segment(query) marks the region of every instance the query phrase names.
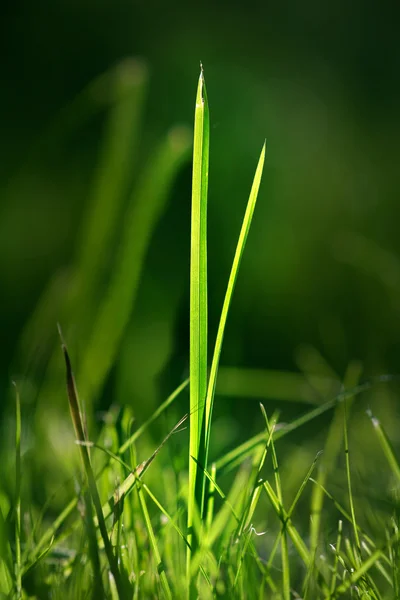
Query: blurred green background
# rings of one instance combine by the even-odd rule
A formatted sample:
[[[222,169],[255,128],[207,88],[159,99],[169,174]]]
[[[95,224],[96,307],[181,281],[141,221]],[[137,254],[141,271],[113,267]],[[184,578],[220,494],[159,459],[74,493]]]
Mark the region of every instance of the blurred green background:
[[[0,390],[4,415],[12,377],[21,382],[26,414],[33,414],[37,403],[53,407],[66,403],[62,375],[54,377],[53,391],[44,393],[42,384],[53,348],[58,346],[56,323],[61,322],[77,371],[88,334],[84,327],[106,293],[114,259],[106,247],[97,289],[78,320],[61,309],[71,287],[68,271],[82,247],[85,218],[100,172],[109,115],[114,103],[107,81],[79,104],[80,92],[103,74],[131,68],[143,95],[135,158],[127,168],[128,178],[111,246],[116,253],[131,200],[129,190],[151,163],[156,147],[175,123],[192,127],[199,60],[204,66],[211,111],[211,140],[209,188],[209,265],[210,341],[214,339],[228,274],[256,163],[264,138],[268,149],[262,187],[228,323],[222,360],[224,366],[267,370],[302,371],[342,378],[351,360],[362,362],[363,376],[399,372],[400,354],[400,242],[398,231],[400,56],[395,3],[335,2],[204,2],[200,4],[109,1],[4,1],[1,8],[0,181],[0,241],[1,328]],[[131,404],[144,417],[187,375],[190,207],[190,149],[171,181],[165,206],[156,220],[145,251],[135,300],[113,361],[92,399],[96,410],[107,409],[114,402]],[[252,414],[251,404],[225,389],[221,410],[244,417]],[[112,178],[100,184],[113,187]]]

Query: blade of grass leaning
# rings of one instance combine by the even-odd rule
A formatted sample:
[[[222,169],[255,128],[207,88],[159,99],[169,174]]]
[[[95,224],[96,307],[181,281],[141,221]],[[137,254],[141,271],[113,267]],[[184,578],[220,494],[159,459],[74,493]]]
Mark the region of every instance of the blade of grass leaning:
[[[85,215],[81,229],[77,252],[76,271],[79,298],[75,309],[79,309],[83,304],[91,310],[96,299],[97,288],[114,239],[118,237],[118,229],[117,225],[123,204],[127,196],[138,151],[139,130],[142,119],[144,101],[148,80],[148,71],[143,63],[127,59],[115,69],[114,84],[115,103],[110,110],[100,156],[96,169],[96,176],[93,188],[93,194]],[[84,297],[85,303],[81,302]]]
[[[165,598],[172,599],[172,595],[166,575],[164,566],[158,546],[157,539],[152,526],[150,516],[147,507],[147,505],[139,478],[137,478],[137,492],[145,524],[156,563],[157,567],[157,573],[158,573]]]
[[[316,456],[308,471],[301,484],[289,509],[287,513],[287,521],[290,520],[297,504],[308,482],[311,478],[312,473],[318,460],[318,459],[322,452],[318,452]],[[272,566],[273,560],[279,544],[282,532],[282,530],[280,530],[277,536],[270,554],[267,565],[270,569]]]
[[[68,518],[76,509],[78,502],[78,498],[74,497],[70,502],[42,535],[34,548],[25,556],[22,574],[23,575],[30,569],[47,553],[48,549],[46,546],[53,544],[53,540],[62,526]],[[155,414],[146,421],[133,435],[129,437],[126,443],[119,449],[119,454],[123,454],[147,429],[150,424],[159,416],[163,413],[186,387],[188,383],[188,378],[160,405]],[[96,475],[96,479],[102,474],[104,469],[102,468]],[[105,505],[103,509],[105,512]]]
[[[383,428],[380,422],[377,418],[373,416],[372,412],[368,409],[367,414],[371,420],[371,422],[375,431],[379,442],[383,451],[385,457],[390,467],[393,474],[400,483],[400,465],[398,460],[395,454],[392,446],[390,441]]]
[[[189,378],[188,378],[180,384],[168,397],[140,427],[119,447],[118,454],[120,455],[124,454],[127,449],[138,439],[149,426],[151,424],[168,408],[188,385],[189,383]]]
[[[209,450],[211,429],[211,422],[215,393],[219,364],[227,319],[232,298],[238,275],[240,265],[251,224],[258,195],[264,165],[266,149],[266,142],[264,142],[254,177],[250,194],[241,228],[229,278],[221,313],[214,350],[206,399],[205,418],[205,428],[206,434],[204,464],[207,469],[207,463]]]
[[[342,392],[329,401],[297,418],[293,422],[283,426],[274,432],[274,442],[284,437],[289,433],[308,423],[328,411],[335,407],[337,403],[351,397],[356,396],[371,388],[375,381],[367,381],[350,390]],[[216,461],[217,470],[226,473],[234,468],[252,454],[253,450],[261,444],[265,444],[267,440],[267,436],[264,430],[224,455]]]
[[[286,521],[286,530],[293,543],[293,544],[306,567],[309,567],[311,559],[306,545],[299,533],[291,521],[287,519],[287,514],[280,504],[276,494],[270,483],[266,481],[262,484],[265,490],[275,512],[280,519],[283,517],[284,521]]]
[[[43,348],[43,338],[53,325],[51,318],[56,306],[58,320],[70,324],[72,320],[81,340],[86,340],[93,325],[92,315],[97,304],[99,284],[104,273],[104,267],[117,237],[117,223],[131,183],[132,169],[137,154],[138,136],[143,110],[143,102],[148,79],[148,71],[144,62],[127,58],[88,85],[62,113],[59,118],[60,136],[65,137],[65,127],[74,129],[73,120],[77,114],[87,117],[96,112],[96,102],[104,102],[103,97],[108,98],[107,102],[110,106],[107,117],[105,134],[101,142],[101,155],[97,166],[93,192],[79,232],[78,246],[74,263],[69,272],[59,273],[49,282],[48,288],[42,296],[21,340],[21,349],[23,361],[29,352],[33,358],[37,357],[37,346]],[[54,347],[53,336],[48,333],[52,354],[47,366],[48,373],[58,373],[58,348]],[[55,393],[49,382],[42,394],[50,397]]]
[[[98,525],[103,542],[110,570],[114,578],[120,600],[124,599],[124,594],[117,561],[113,553],[112,546],[108,534],[103,513],[100,499],[97,488],[96,481],[92,468],[88,447],[84,444],[80,444],[79,447],[84,470],[88,483],[89,490],[98,521]],[[77,440],[79,441],[86,442],[79,404],[77,392],[71,364],[67,349],[60,329],[60,335],[62,342],[62,347],[66,368],[67,388],[70,410]]]
[[[207,207],[209,152],[209,111],[203,69],[201,68],[197,89],[194,123],[192,190],[190,273],[190,431],[189,454],[188,511],[188,540],[191,548],[187,553],[187,573],[190,581],[190,569],[191,552],[195,550],[198,542],[193,530],[193,520],[196,507],[200,511],[204,476],[197,466],[197,459],[203,466],[204,446],[203,425],[204,407],[207,383],[207,242]]]
[[[21,542],[21,408],[19,392],[15,384],[16,402],[16,407],[15,450],[16,461],[15,476],[15,557],[15,569],[16,591],[16,596],[17,600],[22,599],[22,583]]]
[[[335,595],[335,599],[346,593],[350,587],[356,584],[371,568],[379,559],[384,557],[383,548],[377,548],[371,555],[362,562],[358,569],[354,570],[342,584],[336,588]],[[389,545],[396,536],[392,536],[388,543]],[[329,593],[326,597],[326,599],[329,598]]]
[[[93,398],[100,390],[116,358],[119,346],[130,317],[146,255],[154,229],[165,207],[166,201],[176,174],[187,157],[190,144],[190,136],[185,128],[178,127],[171,130],[154,153],[143,172],[131,199],[121,234],[121,241],[109,287],[99,308],[84,356],[80,373],[81,391],[86,403],[90,406]]]

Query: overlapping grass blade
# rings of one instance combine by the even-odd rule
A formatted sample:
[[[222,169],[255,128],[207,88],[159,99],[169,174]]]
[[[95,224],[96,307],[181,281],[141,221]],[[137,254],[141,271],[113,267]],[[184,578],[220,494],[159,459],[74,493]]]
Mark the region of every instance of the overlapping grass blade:
[[[79,447],[84,470],[88,483],[89,492],[95,509],[98,525],[103,542],[110,570],[114,578],[120,600],[124,599],[124,592],[116,558],[113,553],[104,518],[100,499],[96,484],[96,480],[93,472],[88,448],[86,444],[82,442]],[[67,349],[60,330],[60,334],[62,341],[62,346],[66,367],[67,388],[70,410],[77,440],[83,442],[87,442],[84,430],[76,387],[70,360]]]
[[[42,535],[32,550],[25,553],[23,564],[22,574],[24,574],[36,564],[48,551],[53,543],[54,538],[68,518],[76,509],[78,502],[78,497],[74,497],[70,502]],[[167,407],[171,405],[188,384],[188,380],[185,380],[159,407],[154,415],[147,420],[119,449],[119,455],[122,455],[147,429],[150,424],[164,412]],[[106,517],[109,515],[109,505],[110,501],[103,507]],[[104,469],[101,469],[99,473],[96,475],[96,479],[103,473]],[[134,486],[134,478],[130,477],[130,484]],[[106,506],[108,507],[106,513]]]
[[[172,599],[172,593],[166,576],[165,569],[158,546],[157,538],[154,532],[148,510],[147,505],[139,478],[137,478],[137,492],[144,520],[145,526],[147,530],[157,567],[157,572],[160,579],[162,589],[165,598]]]
[[[328,411],[335,407],[337,403],[351,397],[356,396],[369,389],[373,384],[372,380],[359,385],[352,389],[343,391],[331,400],[297,418],[293,422],[283,426],[276,430],[274,434],[274,442],[284,437],[289,433],[308,423]],[[247,457],[251,455],[254,449],[261,444],[265,444],[267,440],[267,436],[264,431],[256,435],[219,458],[216,462],[216,466],[219,471],[228,472],[244,461]]]
[[[310,534],[310,543],[311,553],[314,554],[317,548],[321,522],[324,497],[323,488],[331,471],[334,467],[339,453],[343,438],[343,415],[345,407],[343,403],[339,403],[335,408],[331,424],[329,429],[319,470],[317,476],[317,481],[322,485],[318,485],[313,488],[311,503]],[[354,362],[349,365],[344,381],[344,389],[352,389],[358,382],[361,374],[361,367],[358,362]],[[348,400],[347,408],[350,410],[352,399],[351,396]]]

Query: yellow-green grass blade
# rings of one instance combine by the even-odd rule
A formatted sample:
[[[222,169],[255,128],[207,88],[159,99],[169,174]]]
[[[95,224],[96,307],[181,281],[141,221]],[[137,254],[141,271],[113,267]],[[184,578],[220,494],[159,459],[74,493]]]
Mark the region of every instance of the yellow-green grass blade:
[[[146,255],[154,229],[164,209],[174,179],[179,169],[187,157],[190,144],[190,136],[185,128],[175,128],[169,132],[155,152],[144,171],[132,197],[121,234],[121,241],[109,287],[100,305],[85,353],[80,373],[82,395],[90,407],[93,399],[100,390],[116,358],[119,346],[131,315]]]
[[[348,435],[347,403],[345,399],[344,404],[343,422],[344,436],[344,448],[345,454],[346,474],[349,498],[349,504],[354,537],[357,551],[357,566],[359,566],[361,561],[361,549],[357,523],[353,498],[352,487],[350,463],[350,456]]]
[[[154,532],[147,506],[140,481],[137,478],[137,490],[139,501],[150,542],[157,568],[157,572],[159,576],[162,589],[165,598],[172,599],[172,593],[166,576],[165,569],[158,546],[157,538]]]
[[[16,407],[15,450],[16,464],[15,473],[15,574],[16,596],[17,600],[22,599],[22,583],[21,540],[21,408],[19,392],[15,385],[16,397]]]
[[[78,497],[74,497],[70,502],[42,535],[33,549],[24,555],[22,574],[24,574],[33,567],[48,550],[47,546],[52,545],[54,539],[62,526],[76,509],[78,502]],[[165,411],[185,388],[189,380],[185,380],[160,406],[154,415],[143,424],[127,441],[119,450],[120,455],[124,453],[147,429],[152,422]],[[102,507],[106,518],[110,513],[109,502]],[[100,477],[104,470],[105,466],[97,473],[96,478]],[[130,485],[134,486],[134,477],[130,475]]]
[[[175,400],[188,385],[189,383],[189,378],[188,378],[180,384],[168,397],[154,412],[149,419],[138,428],[120,447],[117,454],[121,455],[134,443],[137,441],[137,440],[143,433]]]
[[[82,442],[79,447],[84,470],[87,479],[89,491],[96,513],[98,525],[109,565],[110,570],[114,578],[120,600],[124,599],[124,591],[117,561],[112,549],[106,526],[99,495],[87,445]],[[83,442],[87,442],[84,430],[76,387],[71,364],[67,349],[62,339],[62,347],[65,361],[66,369],[67,391],[71,416],[73,423],[77,440]],[[60,330],[61,339],[63,338]]]
[[[330,472],[334,469],[337,458],[339,454],[343,439],[343,421],[344,403],[339,403],[335,408],[332,420],[327,435],[323,454],[317,476],[317,481],[323,486],[325,485]],[[311,553],[314,555],[317,549],[320,530],[324,497],[323,488],[317,485],[313,488],[311,500],[310,539],[310,543]],[[345,389],[350,389],[358,384],[361,373],[361,366],[358,361],[349,364],[344,380],[344,385]],[[348,410],[351,407],[352,399],[351,396],[348,400]]]
[[[282,570],[282,580],[283,596],[284,600],[290,600],[290,568],[287,535],[287,514],[284,518],[283,498],[281,482],[275,446],[273,438],[273,429],[270,425],[264,406],[260,403],[261,410],[263,414],[266,425],[266,430],[269,437],[271,448],[272,464],[274,472],[277,499],[280,507],[281,529],[281,548]]]
[[[338,532],[336,544],[334,548],[335,556],[332,575],[331,580],[329,598],[334,598],[336,586],[336,583],[338,576],[339,559],[341,546],[342,534],[342,527],[343,523],[342,520],[339,520],[338,525]]]
[[[347,398],[352,398],[371,388],[375,381],[370,381],[363,383],[350,390],[345,390],[329,401],[304,414],[290,423],[281,427],[274,432],[274,442],[284,437],[289,433],[308,423],[328,411],[335,407],[338,402],[342,402]],[[265,444],[268,438],[267,433],[263,431],[227,453],[221,457],[216,462],[216,466],[218,471],[228,472],[240,464],[261,444]]]
[[[306,567],[309,567],[310,563],[310,555],[306,545],[297,530],[294,526],[290,519],[287,518],[287,514],[280,503],[275,492],[269,482],[264,482],[263,486],[265,490],[273,508],[280,520],[284,521],[287,532],[293,543],[293,544]]]
[[[322,452],[319,452],[316,456],[308,471],[301,484],[289,509],[287,513],[287,520],[291,519],[292,515],[297,504],[307,484],[310,479],[318,459]],[[279,544],[282,533],[282,528],[278,534],[268,560],[268,565],[269,569],[272,566],[273,560]]]
[[[385,431],[380,422],[377,418],[373,416],[371,411],[368,411],[368,415],[370,418],[385,457],[390,467],[393,474],[399,483],[400,481],[400,465],[398,460],[394,452],[393,448],[389,439]]]
[[[339,586],[336,589],[334,599],[338,598],[347,592],[350,587],[355,585],[361,578],[365,576],[372,567],[376,564],[379,559],[384,558],[384,548],[377,548],[370,556],[363,561],[357,569],[350,573],[347,579]],[[389,539],[388,545],[396,538],[397,534],[396,534]],[[326,597],[327,598],[331,597],[329,593]]]
[[[266,148],[266,143],[264,143],[259,159],[252,185],[236,248],[220,318],[211,366],[210,375],[207,391],[205,415],[205,422],[206,440],[204,465],[207,467],[207,462],[209,449],[211,429],[211,421],[219,364],[227,319],[230,306],[234,290],[237,280],[239,269],[250,228],[257,200],[264,165]]]
[[[274,427],[271,427],[266,445],[262,452],[261,457],[258,461],[258,452],[255,456],[255,468],[253,469],[253,473],[249,479],[253,482],[249,497],[249,500],[242,515],[240,525],[238,529],[238,537],[240,537],[244,531],[250,527],[254,512],[256,508],[260,495],[261,491],[260,478],[262,469],[264,465],[272,438]],[[278,418],[277,412],[272,418],[272,422],[275,424]]]
[[[4,518],[3,513],[0,506],[0,585],[5,594],[10,595],[12,592],[14,586],[13,571],[13,559],[9,542],[8,544],[6,529],[6,522]]]
[[[190,432],[188,502],[188,540],[193,550],[196,543],[193,528],[195,505],[200,509],[204,477],[202,472],[198,470],[196,462],[190,456],[197,460],[204,455],[203,420],[207,381],[207,217],[208,174],[209,162],[209,110],[203,70],[201,67],[196,97],[194,129],[192,191],[191,236],[190,285]],[[187,572],[190,577],[190,561],[191,553],[188,549],[187,558]]]

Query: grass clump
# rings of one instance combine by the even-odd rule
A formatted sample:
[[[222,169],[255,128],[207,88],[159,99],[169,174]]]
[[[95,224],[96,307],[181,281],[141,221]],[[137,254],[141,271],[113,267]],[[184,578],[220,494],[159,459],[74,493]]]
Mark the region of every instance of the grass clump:
[[[81,464],[71,461],[72,483],[65,482],[59,501],[53,493],[41,507],[29,490],[31,476],[21,450],[21,407],[18,389],[16,396],[15,484],[9,490],[5,484],[0,496],[0,597],[9,599],[34,598],[130,599],[149,598],[252,598],[327,600],[343,598],[390,599],[399,595],[399,528],[398,521],[399,459],[381,422],[368,411],[372,426],[370,433],[387,471],[380,474],[388,489],[384,497],[361,497],[354,478],[354,462],[360,459],[350,433],[364,419],[364,412],[351,419],[350,408],[357,407],[374,382],[359,383],[362,372],[358,363],[351,364],[342,386],[337,379],[322,382],[327,389],[340,388],[335,396],[327,399],[301,375],[222,368],[221,398],[235,380],[237,396],[246,396],[246,381],[252,397],[267,397],[266,386],[271,382],[280,410],[282,401],[299,401],[317,405],[282,423],[279,410],[269,413],[262,403],[258,434],[212,457],[212,437],[218,438],[219,424],[212,420],[222,346],[227,319],[260,187],[266,151],[263,145],[253,180],[226,289],[209,370],[208,366],[207,221],[210,121],[204,74],[201,68],[196,98],[193,157],[190,291],[190,374],[144,423],[137,427],[130,407],[109,411],[94,443],[93,438],[93,401],[115,362],[132,309],[147,248],[176,173],[187,155],[188,141],[181,131],[167,135],[134,186],[135,199],[128,211],[106,294],[100,299],[91,322],[84,327],[85,337],[76,385],[69,352],[62,338],[68,398],[75,436],[67,438],[69,446],[76,444]],[[117,181],[117,188],[97,182],[90,217],[84,226],[91,244],[78,255],[74,273],[74,293],[64,305],[66,322],[76,310],[78,322],[84,323],[95,303],[92,288],[89,305],[82,305],[87,273],[93,283],[100,273],[91,273],[115,235],[120,200],[128,186],[126,153],[134,146],[140,106],[117,96],[101,166]],[[175,404],[190,387],[189,414],[180,415],[155,446],[148,434],[153,423],[168,412],[175,417],[179,410]],[[316,443],[301,432],[321,427],[322,419],[332,415],[327,435]],[[78,389],[82,384],[84,404],[79,401]],[[99,211],[102,217],[97,230],[95,221]],[[120,124],[130,123],[130,135]],[[50,363],[59,360],[50,352]],[[301,436],[305,450],[297,444]],[[123,135],[122,148],[116,141]],[[144,78],[134,85],[144,86]]]

